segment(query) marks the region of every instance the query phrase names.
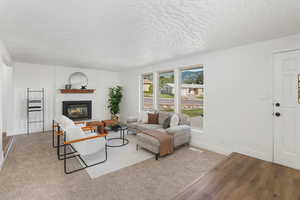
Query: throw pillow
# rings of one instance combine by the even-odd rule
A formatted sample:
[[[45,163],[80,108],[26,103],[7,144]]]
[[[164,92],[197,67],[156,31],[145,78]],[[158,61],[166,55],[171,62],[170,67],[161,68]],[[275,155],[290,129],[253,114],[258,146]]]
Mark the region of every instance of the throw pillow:
[[[153,113],[155,114],[149,113],[148,114],[148,124],[158,124],[158,117],[159,117],[158,113]]]
[[[179,122],[179,116],[177,114],[173,114],[173,116],[171,118],[170,123],[170,127],[178,126]]]
[[[160,110],[159,115],[159,124],[163,125],[164,122],[170,115],[171,117],[170,113],[166,112],[161,112]]]
[[[163,123],[163,128],[166,129],[170,127],[171,116],[170,116],[166,118]]]

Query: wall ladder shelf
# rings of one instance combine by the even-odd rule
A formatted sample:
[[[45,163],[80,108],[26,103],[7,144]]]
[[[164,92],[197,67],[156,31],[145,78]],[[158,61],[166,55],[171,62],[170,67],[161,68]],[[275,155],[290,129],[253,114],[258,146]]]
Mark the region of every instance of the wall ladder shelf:
[[[45,91],[43,87],[41,90],[33,90],[29,88],[27,88],[27,134],[31,133],[30,132],[30,125],[33,124],[39,123],[42,124],[42,131],[45,132],[44,114],[45,108],[44,110],[45,102]],[[40,113],[39,119],[38,120],[36,119],[32,120],[31,112],[32,113]],[[35,97],[33,97],[33,94],[35,94]]]

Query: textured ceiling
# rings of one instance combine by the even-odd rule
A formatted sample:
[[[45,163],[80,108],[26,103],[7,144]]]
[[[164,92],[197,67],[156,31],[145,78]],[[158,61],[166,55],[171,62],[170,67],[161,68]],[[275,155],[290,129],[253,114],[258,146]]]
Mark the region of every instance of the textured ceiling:
[[[294,0],[158,0],[56,0],[0,0],[0,40],[4,41],[14,60],[33,63],[98,68],[113,70],[123,70],[133,67],[143,66],[183,56],[194,53],[235,46],[257,41],[272,39],[293,34],[300,33],[300,0]]]

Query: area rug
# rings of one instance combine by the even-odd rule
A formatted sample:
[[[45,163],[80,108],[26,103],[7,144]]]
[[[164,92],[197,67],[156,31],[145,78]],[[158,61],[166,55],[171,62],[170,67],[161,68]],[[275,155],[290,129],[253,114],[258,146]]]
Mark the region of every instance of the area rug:
[[[108,156],[107,161],[103,163],[86,169],[87,172],[92,179],[99,177],[104,175],[121,169],[138,163],[146,160],[152,158],[154,159],[154,155],[147,151],[140,148],[139,151],[136,151],[136,140],[135,136],[131,135],[126,135],[126,137],[129,141],[129,144],[121,147],[108,147]],[[104,159],[104,152],[100,152],[95,154],[83,157],[84,161],[89,165],[96,163]],[[121,141],[117,140],[113,140],[109,141],[109,145],[116,145],[121,144]],[[119,136],[119,132],[110,132],[108,138],[117,137]]]

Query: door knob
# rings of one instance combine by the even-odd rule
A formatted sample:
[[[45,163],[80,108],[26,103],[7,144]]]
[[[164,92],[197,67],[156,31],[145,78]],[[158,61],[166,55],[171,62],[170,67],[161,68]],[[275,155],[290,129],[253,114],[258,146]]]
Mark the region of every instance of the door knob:
[[[280,103],[278,102],[276,103],[275,104],[276,107],[280,107]]]
[[[276,112],[275,115],[277,117],[279,117],[281,114],[278,112]]]

